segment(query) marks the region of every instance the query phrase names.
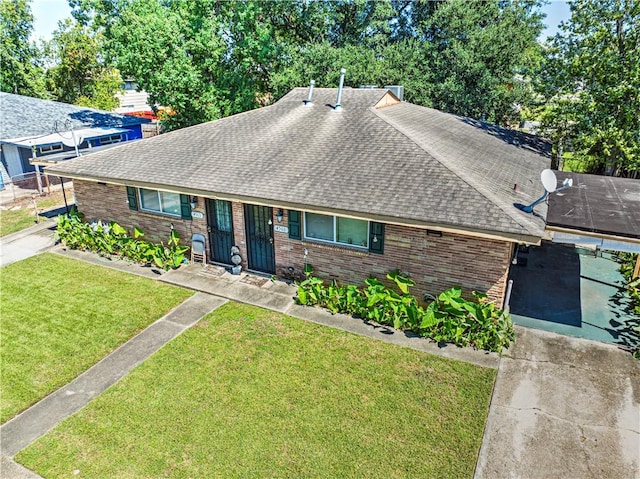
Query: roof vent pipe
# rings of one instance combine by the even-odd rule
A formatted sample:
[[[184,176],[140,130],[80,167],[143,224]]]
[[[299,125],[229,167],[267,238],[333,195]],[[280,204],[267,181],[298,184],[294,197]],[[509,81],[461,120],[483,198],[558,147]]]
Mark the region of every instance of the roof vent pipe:
[[[306,106],[312,102],[312,96],[315,83],[315,80],[311,79],[310,82],[307,99],[303,101]]]
[[[341,73],[340,78],[337,96],[336,104],[334,108],[334,110],[339,110],[341,107],[341,100],[343,87],[345,72],[346,74],[346,70],[345,68],[341,68],[340,73]]]

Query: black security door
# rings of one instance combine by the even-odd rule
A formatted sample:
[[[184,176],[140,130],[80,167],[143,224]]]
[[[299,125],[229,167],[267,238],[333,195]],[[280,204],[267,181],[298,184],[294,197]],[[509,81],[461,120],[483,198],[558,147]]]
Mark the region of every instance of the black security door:
[[[272,274],[275,273],[275,251],[273,241],[272,208],[268,207],[247,204],[245,207],[245,218],[247,234],[248,264],[248,269]]]
[[[207,199],[206,203],[210,250],[211,256],[215,262],[227,264],[231,264],[231,249],[234,244],[233,225],[231,203],[227,201]]]

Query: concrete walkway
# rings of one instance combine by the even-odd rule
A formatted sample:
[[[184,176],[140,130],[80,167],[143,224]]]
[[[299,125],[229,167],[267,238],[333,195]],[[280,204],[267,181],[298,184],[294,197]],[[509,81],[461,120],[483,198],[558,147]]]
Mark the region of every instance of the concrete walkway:
[[[476,479],[511,478],[535,479],[540,478],[608,478],[631,479],[640,477],[640,361],[633,359],[630,354],[611,345],[516,326],[517,341],[501,360],[475,476]]]
[[[78,411],[91,400],[119,380],[131,370],[175,337],[194,324],[206,314],[225,303],[225,299],[201,293],[197,293],[89,369],[67,385],[51,394],[0,427],[0,443],[2,447],[2,454],[11,457],[47,432],[63,420]]]
[[[0,267],[28,258],[51,248],[55,243],[54,239],[56,224],[55,220],[47,220],[33,226],[18,232],[0,238]]]

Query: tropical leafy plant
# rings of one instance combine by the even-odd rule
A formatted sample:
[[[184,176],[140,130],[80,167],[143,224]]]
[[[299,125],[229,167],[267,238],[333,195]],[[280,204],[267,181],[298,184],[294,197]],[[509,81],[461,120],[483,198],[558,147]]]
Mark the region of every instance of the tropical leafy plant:
[[[162,243],[153,243],[142,240],[144,234],[138,227],[134,228],[133,238],[129,235],[127,230],[115,222],[104,222],[100,221],[89,223],[83,221],[83,215],[74,209],[69,214],[59,215],[57,233],[59,240],[69,248],[92,251],[105,256],[115,255],[137,263],[146,264],[153,264],[166,270],[178,268],[184,260],[188,247],[179,245],[179,234],[173,229],[166,245]]]
[[[638,255],[637,253],[628,253],[620,252],[616,254],[616,259],[620,264],[619,270],[624,278],[626,288],[626,292],[631,302],[631,306],[635,315],[640,319],[640,277],[634,279],[633,275]],[[640,327],[638,327],[636,321],[636,327],[632,329],[632,333],[635,337],[635,346],[633,346],[632,354],[636,359],[640,359]]]
[[[445,291],[425,307],[419,304],[417,300],[408,290],[416,283],[396,269],[385,276],[395,289],[387,287],[384,283],[373,277],[367,279],[363,288],[352,285],[339,285],[334,281],[327,286],[320,278],[313,276],[313,268],[309,266],[305,271],[307,278],[298,285],[297,302],[303,305],[324,307],[333,313],[343,313],[378,323],[392,326],[397,329],[411,330],[424,337],[428,337],[436,341],[500,352],[514,340],[513,324],[509,314],[500,309],[482,293],[473,292],[473,300],[468,300],[462,297],[462,291],[458,286]]]

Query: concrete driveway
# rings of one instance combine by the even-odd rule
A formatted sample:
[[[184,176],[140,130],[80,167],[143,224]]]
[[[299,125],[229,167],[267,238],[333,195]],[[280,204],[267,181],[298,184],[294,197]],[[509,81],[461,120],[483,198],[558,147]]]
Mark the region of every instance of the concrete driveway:
[[[581,478],[640,478],[640,362],[615,346],[516,326],[517,341],[501,360],[475,477],[480,478]]]

